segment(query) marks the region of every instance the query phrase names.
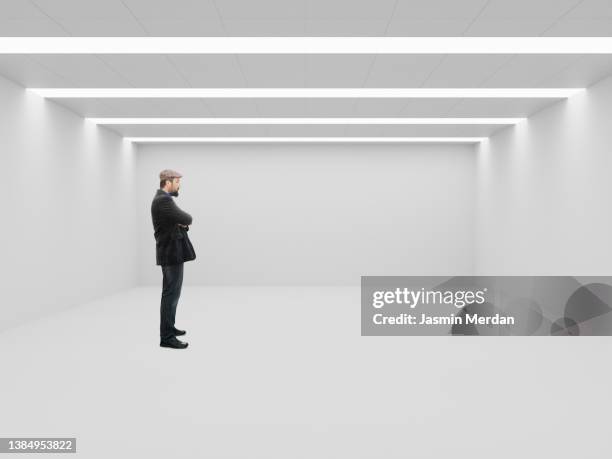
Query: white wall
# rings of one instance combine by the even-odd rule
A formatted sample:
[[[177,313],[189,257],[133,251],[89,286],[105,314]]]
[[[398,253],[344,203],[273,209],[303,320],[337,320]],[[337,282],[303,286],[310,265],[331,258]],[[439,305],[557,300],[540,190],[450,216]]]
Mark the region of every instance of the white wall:
[[[612,193],[612,77],[608,77],[589,88],[584,92],[535,114],[525,122],[496,134],[478,149],[478,208],[476,274],[489,275],[612,275],[612,209],[610,205]]]
[[[195,284],[284,284],[359,285],[361,275],[468,275],[473,273],[475,192],[475,147],[468,145],[277,144],[195,144],[167,145],[160,144],[138,146],[136,162],[141,249],[140,283],[161,286],[161,270],[155,263],[155,248],[150,212],[151,201],[159,185],[158,172],[165,168],[176,169],[184,174],[177,204],[192,215],[194,220],[189,233],[199,258],[185,265],[185,282]]]
[[[0,270],[1,301],[0,330],[28,320],[133,286],[136,278],[136,255],[133,183],[133,167],[134,153],[131,146],[115,134],[85,122],[82,118],[54,103],[47,101],[0,76],[0,121],[2,193],[2,218],[0,228],[2,259]]]

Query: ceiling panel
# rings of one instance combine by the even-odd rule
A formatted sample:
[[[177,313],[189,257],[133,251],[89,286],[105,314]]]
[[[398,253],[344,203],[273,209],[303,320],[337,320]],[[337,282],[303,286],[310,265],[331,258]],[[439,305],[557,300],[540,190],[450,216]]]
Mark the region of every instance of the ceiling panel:
[[[524,37],[540,36],[553,22],[549,19],[536,18],[532,19],[528,18],[516,19],[501,19],[486,19],[488,20],[479,19],[468,28],[465,34],[467,36],[486,37],[488,36],[499,37],[511,36]]]
[[[35,19],[8,19],[0,15],[0,36],[19,36],[23,37],[34,36],[65,36],[66,32],[63,28],[53,21],[47,18]]]
[[[374,116],[375,117],[385,117],[394,116],[402,111],[409,102],[405,99],[376,99],[370,98],[357,101],[354,105],[353,116],[362,117]],[[427,102],[431,101],[429,98]]]
[[[150,117],[177,116],[176,112],[179,108],[172,100],[154,101],[143,99],[106,99],[78,98],[76,99],[52,99],[55,101],[82,116],[89,117]],[[186,116],[211,116],[210,111],[205,108],[205,106],[198,101],[194,101],[183,99],[179,110]]]
[[[250,87],[305,87],[305,56],[301,55],[248,55],[245,54],[237,56],[240,66]]]
[[[224,36],[226,35],[225,30],[221,22],[217,19],[203,20],[196,18],[180,19],[162,18],[160,19],[141,19],[139,21],[150,36],[169,37],[173,36],[180,37]]]
[[[541,80],[535,85],[538,87],[587,87],[608,76],[612,75],[612,56],[608,55],[591,55],[587,56],[581,56],[559,72],[552,76]]]
[[[300,30],[298,21],[295,21],[295,30],[287,30],[286,36],[327,36],[332,37],[355,36],[363,36],[367,37],[380,36],[384,36],[388,23],[387,19],[373,19],[369,18],[357,19],[321,19],[305,21],[304,26]],[[258,29],[258,35],[267,35],[264,30]],[[235,26],[233,29],[236,33],[240,32]]]
[[[446,37],[453,36],[460,36],[469,26],[471,19],[466,18],[464,19],[403,19],[399,20],[393,19],[389,25],[386,32],[386,36],[416,36],[433,37],[442,36]]]
[[[372,126],[374,125],[361,126],[349,125],[345,131],[345,135],[352,136],[373,136],[406,137],[414,136],[423,137],[477,137],[488,136],[501,127],[498,125],[406,125],[386,125]]]
[[[157,117],[172,116],[200,116],[204,117],[209,116],[218,116],[218,114],[211,112],[211,108],[207,105],[203,99],[158,99],[154,101],[155,105],[155,111],[153,111],[149,114],[143,116],[153,116]],[[121,101],[115,99],[113,103],[129,106],[130,103],[125,104]]]
[[[515,1],[499,0],[490,0],[466,31],[466,36],[538,36],[543,34],[568,12],[582,1],[580,0],[519,0]]]
[[[307,0],[303,2],[304,6],[301,10],[305,12],[306,17],[310,19],[371,19],[384,20],[388,21],[393,13],[396,0],[377,0],[375,3],[370,0],[336,0],[332,1],[326,0]],[[241,0],[247,2],[250,0]]]
[[[389,116],[421,117],[426,117],[449,116],[450,109],[459,101],[456,99],[414,99],[412,100],[404,100],[401,109]],[[500,114],[497,116],[506,116],[506,114]],[[398,104],[402,102],[397,100]]]
[[[259,19],[255,20],[249,19],[232,19],[230,20],[223,20],[223,25],[226,32],[224,35],[231,36],[303,36],[307,34],[304,21],[301,19],[297,20],[287,19]]]
[[[609,17],[605,18],[590,19],[579,19],[563,20],[556,23],[543,35],[547,36],[594,36],[603,37],[612,35],[612,18]]]
[[[488,136],[503,126],[497,125],[409,125],[405,126],[401,125],[381,125],[379,134],[385,136],[421,136],[426,137],[449,136],[460,136],[475,137]]]
[[[239,19],[252,19],[261,20],[272,19],[277,20],[290,19],[303,19],[306,9],[306,2],[302,0],[259,0],[255,2],[248,0],[224,0],[216,3],[217,8],[221,16],[224,20]]]
[[[64,29],[72,36],[82,36],[93,37],[109,35],[123,37],[138,37],[147,35],[143,28],[133,19],[129,17],[125,19],[91,19],[65,18],[60,21]]]
[[[123,136],[130,137],[150,137],[154,136],[171,137],[202,137],[255,136],[302,137],[313,136],[322,137],[345,136],[368,137],[372,136],[405,137],[415,136],[420,137],[437,137],[441,136],[454,137],[477,137],[488,136],[500,128],[500,125],[458,125],[454,126],[436,125],[407,125],[400,126],[356,125],[104,125]]]
[[[516,99],[460,99],[449,111],[447,116],[468,117],[491,117],[496,116],[519,117],[526,117],[560,100],[542,99],[524,99],[518,98]]]
[[[299,117],[322,116],[331,117],[352,116],[354,104],[356,103],[355,99],[319,99],[297,98],[278,98],[274,99],[257,99],[258,112],[261,116],[270,117],[280,116],[295,117]]]
[[[542,82],[550,82],[551,87],[571,87],[588,85],[610,73],[608,62],[612,62],[610,55],[524,55],[520,56],[500,55],[323,55],[300,56],[281,55],[104,55],[98,57],[89,55],[0,55],[0,72],[24,86],[61,87],[67,84],[79,87],[315,87],[509,87],[545,86]]]
[[[209,21],[215,20],[219,23],[219,17],[213,0],[174,0],[170,1],[166,0],[122,0],[131,13],[140,20],[151,20],[155,21],[166,20],[184,20],[199,19]]]
[[[395,137],[449,137],[464,136],[468,137],[485,136],[500,127],[472,126],[387,126],[365,125],[361,126],[350,125],[346,126],[336,126],[338,130],[330,130],[331,126],[324,126],[326,129],[319,131],[320,126],[272,126],[271,135],[283,136],[287,135],[306,136],[310,135],[317,136],[331,136],[340,135],[360,137],[374,137],[378,136]]]
[[[2,12],[2,17],[9,20],[16,19],[42,19],[47,16],[32,2],[20,0],[2,0],[1,4]]]
[[[358,100],[354,99],[330,99],[305,99],[307,106],[307,112],[305,116],[345,117],[352,116],[354,112]],[[291,116],[301,116],[297,111]]]
[[[480,86],[481,82],[492,75],[511,58],[506,55],[447,55],[433,71],[424,83],[423,87],[476,87]]]
[[[250,100],[240,99],[209,99],[201,102],[213,116],[224,117],[228,116],[245,117],[264,116],[260,111],[256,102]],[[177,103],[176,108],[176,116],[180,116],[180,107]]]
[[[605,18],[612,19],[612,2],[609,0],[584,0],[578,3],[563,19],[590,19]]]
[[[258,116],[267,117],[295,117],[297,112],[304,114],[309,113],[309,109],[308,100],[295,98],[290,99],[286,98],[279,98],[277,99],[264,99],[266,100],[259,99],[256,103]]]
[[[3,75],[14,82],[24,87],[65,87],[75,85],[65,77],[43,67],[28,56],[22,55],[0,55],[0,74]]]
[[[574,7],[579,4],[582,0],[514,0],[510,1],[504,0],[489,0],[477,19],[479,20],[498,19],[523,19],[542,18],[552,21],[557,19]]]
[[[510,84],[514,87],[534,87],[541,81],[551,78],[578,60],[580,56],[574,55],[516,55],[507,61],[495,74],[490,76],[483,85],[486,87],[505,87]],[[588,65],[588,61],[584,62]]]
[[[408,1],[398,1],[392,20],[436,19],[470,19],[478,15],[482,8],[490,2],[486,0],[464,0],[460,1],[438,0],[412,0]]]
[[[169,58],[176,68],[187,80],[192,87],[246,87],[246,82],[240,68],[237,58],[233,55],[170,55]]]
[[[428,76],[436,67],[443,60],[444,56],[438,55],[377,55],[374,60],[371,71],[364,86],[367,87],[419,87],[426,80]]]
[[[63,77],[77,87],[98,87],[102,85],[106,87],[123,87],[128,83],[123,77],[110,68],[101,60],[94,55],[30,55],[31,59],[52,72]]]
[[[21,0],[3,0],[0,3],[0,36],[62,36],[66,35],[66,31],[58,24],[51,19],[32,3]]]
[[[88,1],[78,0],[29,0],[31,3],[39,8],[49,16],[60,21],[64,19],[97,20],[101,19],[114,20],[120,20],[130,18],[130,14],[121,0]]]
[[[402,1],[388,0],[267,0],[255,2],[251,0],[174,0],[107,0],[103,2],[90,0],[3,0],[0,4],[0,34],[7,36],[224,36],[385,36],[503,36],[572,35],[595,36],[612,35],[610,28],[612,3],[608,0],[469,0],[406,0]]]
[[[191,136],[217,136],[221,137],[234,136],[253,136],[268,135],[267,126],[239,125],[225,125],[205,126],[183,125],[103,125],[124,136],[135,137],[168,136],[168,137]]]
[[[79,36],[142,36],[146,34],[138,22],[120,0],[106,0],[102,2],[75,0],[30,0],[36,7],[65,31],[66,35]],[[39,33],[39,36],[45,34]]]
[[[127,86],[140,87],[184,87],[189,85],[181,75],[179,71],[165,55],[100,55],[101,59],[127,82]]]
[[[94,99],[59,99],[52,99],[68,107],[84,116],[97,117],[188,117],[193,116],[202,117],[219,116],[252,117],[256,116],[267,117],[283,116],[294,117],[349,117],[353,116],[366,117],[385,116],[430,117],[464,116],[473,117],[523,117],[555,101],[540,99],[423,99],[403,101],[391,100],[393,110],[403,107],[395,113],[384,113],[380,110],[367,111],[362,108],[358,114],[353,108],[358,102],[354,99],[258,99],[257,103],[242,99],[154,99]]]
[[[381,135],[381,126],[377,125],[346,125],[343,130],[342,135],[349,137],[376,137]]]
[[[305,75],[306,87],[361,87],[365,79],[369,68],[375,56],[369,55],[305,55]]]
[[[307,137],[311,136],[316,137],[328,137],[345,136],[345,126],[339,125],[272,125],[268,127],[268,132],[270,136],[283,137],[289,137],[293,136],[298,137]],[[364,129],[361,135],[365,136],[367,129]]]
[[[56,103],[68,109],[81,116],[119,116],[118,113],[120,113],[111,101],[98,99],[72,99],[58,100],[52,99],[49,103]],[[108,115],[100,115],[104,113]]]

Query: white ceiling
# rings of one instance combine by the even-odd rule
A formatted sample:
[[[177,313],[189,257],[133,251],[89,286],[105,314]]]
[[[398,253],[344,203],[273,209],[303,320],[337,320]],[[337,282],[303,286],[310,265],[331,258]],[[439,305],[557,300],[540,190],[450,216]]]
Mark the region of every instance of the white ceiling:
[[[612,0],[226,0],[0,0],[0,36],[407,36],[612,36]],[[0,74],[25,87],[330,87],[586,87],[612,73],[612,54],[553,54],[547,55],[471,54],[342,54],[338,55],[280,54],[73,55],[57,54],[0,54]],[[57,99],[58,103],[85,117],[521,117],[529,116],[556,101],[549,99],[110,99]],[[319,126],[123,126],[109,126],[127,136],[172,136],[176,135],[213,136],[333,136],[337,135],[358,136],[472,136],[489,135],[501,126]]]
[[[462,36],[609,36],[612,29],[612,3],[608,0],[335,0],[98,0],[0,0],[2,15],[0,19],[0,34],[4,36]]]
[[[429,125],[369,125],[359,126],[351,125],[347,126],[339,125],[282,125],[262,126],[252,125],[107,125],[125,137],[150,137],[154,136],[169,137],[242,137],[270,136],[275,137],[335,137],[339,136],[360,137],[377,137],[381,136],[400,137],[487,137],[503,126],[497,125],[456,125],[443,126]]]
[[[588,85],[612,71],[612,55],[577,55],[573,54],[531,55],[478,54],[474,55],[403,55],[395,54],[373,55],[292,55],[280,54],[258,55],[183,54],[177,55],[72,55],[58,54],[0,55],[0,73],[27,87],[330,87],[581,87]]]

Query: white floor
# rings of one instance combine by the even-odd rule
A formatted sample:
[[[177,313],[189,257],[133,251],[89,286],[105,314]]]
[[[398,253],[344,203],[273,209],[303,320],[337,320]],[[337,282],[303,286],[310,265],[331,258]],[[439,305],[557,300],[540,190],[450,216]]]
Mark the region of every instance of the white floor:
[[[360,337],[359,288],[249,287],[192,287],[185,284],[177,315],[177,327],[187,329],[188,350],[163,349],[158,346],[159,288],[143,287],[123,292],[1,333],[0,436],[77,436],[77,458],[360,458],[499,457],[609,458],[609,416],[612,411],[612,338],[588,337]]]

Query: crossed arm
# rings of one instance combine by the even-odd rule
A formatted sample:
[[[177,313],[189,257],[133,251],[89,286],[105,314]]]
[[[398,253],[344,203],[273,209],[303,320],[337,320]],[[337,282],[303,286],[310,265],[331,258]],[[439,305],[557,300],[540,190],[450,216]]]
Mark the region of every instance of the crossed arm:
[[[171,198],[169,199],[163,199],[160,205],[160,212],[164,219],[169,222],[174,223],[182,227],[187,228],[192,222],[192,216],[186,212],[180,209]]]

